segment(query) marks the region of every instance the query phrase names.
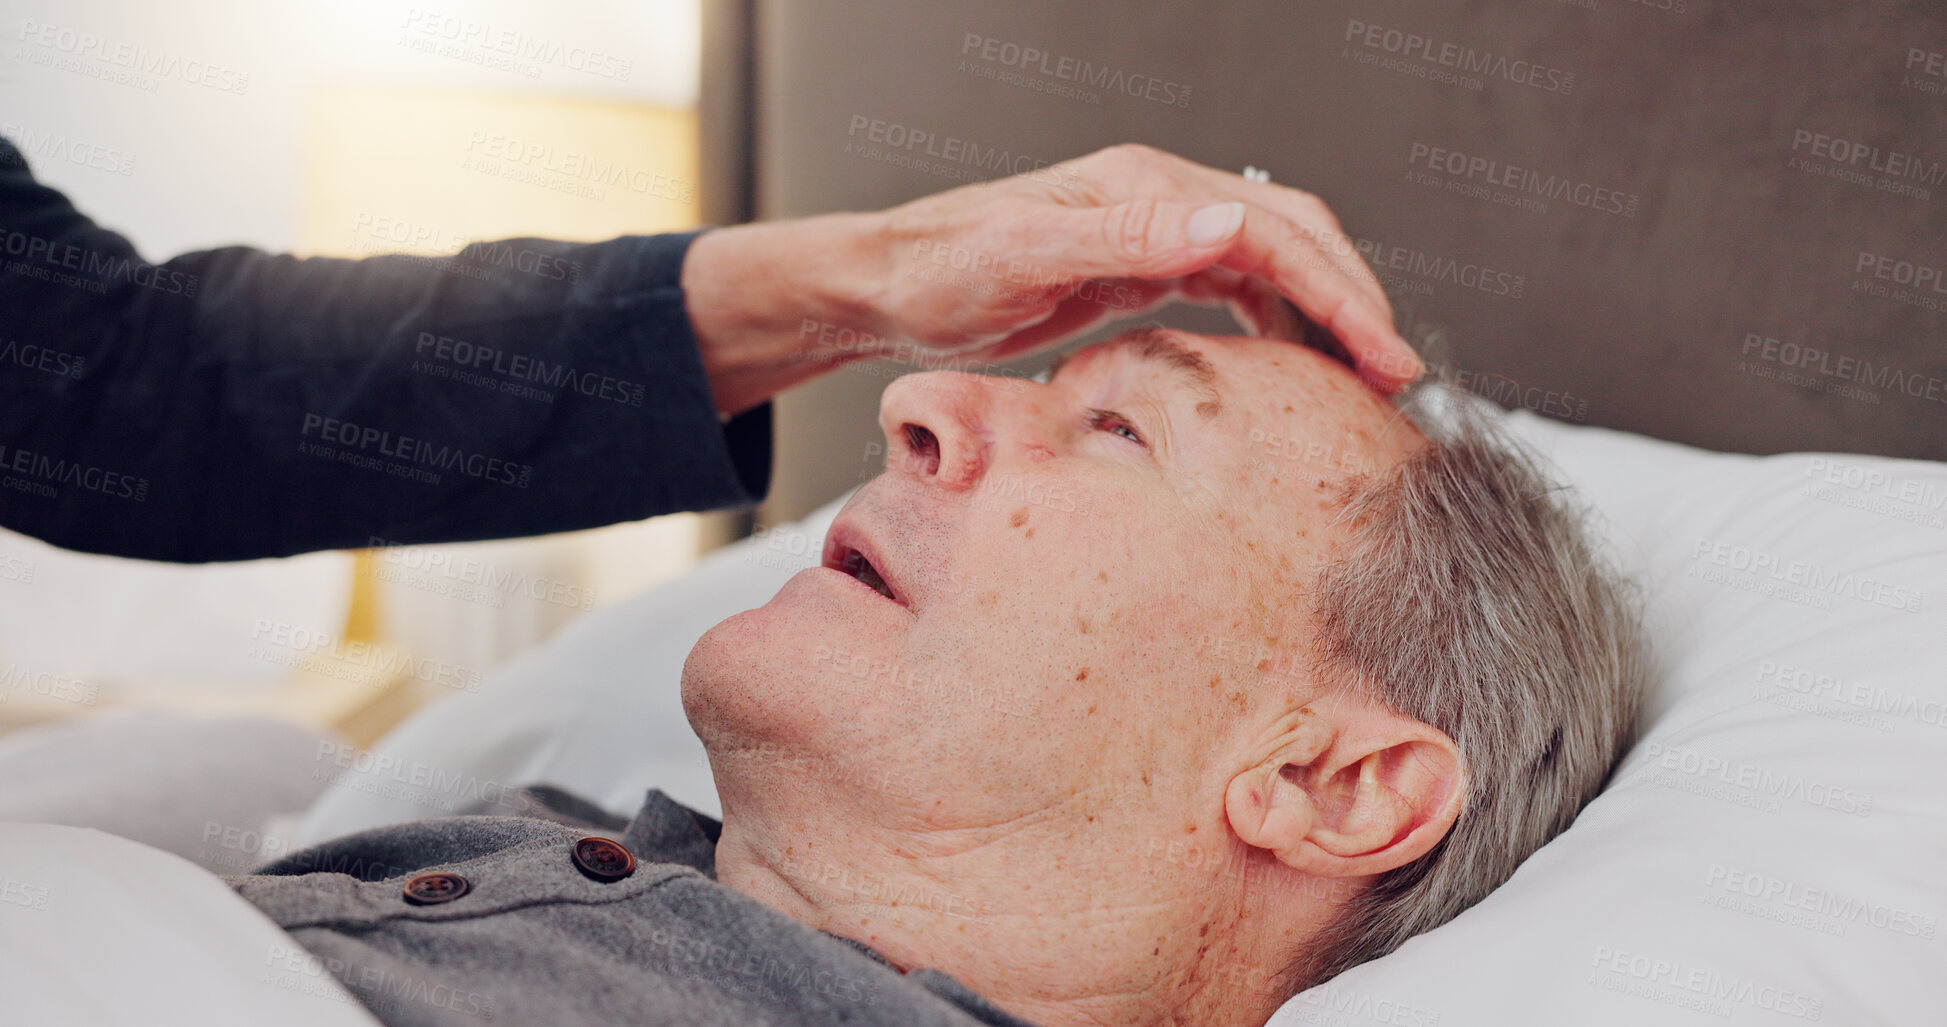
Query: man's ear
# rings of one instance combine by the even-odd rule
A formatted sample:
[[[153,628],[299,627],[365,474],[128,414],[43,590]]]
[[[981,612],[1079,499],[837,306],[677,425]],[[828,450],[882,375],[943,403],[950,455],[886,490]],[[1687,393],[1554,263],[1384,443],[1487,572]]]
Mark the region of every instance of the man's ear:
[[[1292,868],[1315,876],[1345,878],[1378,874],[1408,864],[1430,850],[1449,830],[1461,809],[1465,774],[1459,748],[1443,731],[1374,703],[1354,700],[1333,703],[1328,711],[1295,718],[1267,756],[1230,780],[1224,808],[1232,829],[1243,842],[1267,851]]]

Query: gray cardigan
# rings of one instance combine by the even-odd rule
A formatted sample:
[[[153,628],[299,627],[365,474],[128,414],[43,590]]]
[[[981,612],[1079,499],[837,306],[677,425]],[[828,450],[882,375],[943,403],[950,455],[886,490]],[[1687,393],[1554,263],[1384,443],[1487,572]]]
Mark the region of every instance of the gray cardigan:
[[[902,974],[863,944],[820,932],[714,881],[717,822],[653,790],[628,824],[552,789],[535,789],[535,817],[458,817],[414,822],[361,832],[289,856],[228,882],[317,958],[290,967],[273,958],[273,973],[332,973],[385,1024],[473,1027],[488,1023],[555,1026],[628,1024],[742,1027],[761,1024],[1033,1027],[987,1002],[944,973],[922,969]],[[621,843],[636,860],[626,877],[613,862],[577,860],[576,843],[591,836]],[[426,873],[448,875],[427,885]]]

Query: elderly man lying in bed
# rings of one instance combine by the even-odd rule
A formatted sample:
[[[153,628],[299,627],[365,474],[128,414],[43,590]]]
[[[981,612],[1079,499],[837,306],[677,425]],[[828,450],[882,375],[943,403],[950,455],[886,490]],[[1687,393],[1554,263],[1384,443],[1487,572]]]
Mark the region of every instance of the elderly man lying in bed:
[[[764,607],[730,617],[701,638],[684,668],[683,703],[709,754],[724,813],[721,825],[656,793],[629,825],[558,819],[479,818],[469,830],[387,828],[298,854],[237,886],[359,992],[410,979],[495,999],[498,1021],[725,1022],[1261,1025],[1287,997],[1445,922],[1490,892],[1597,792],[1629,732],[1640,690],[1639,633],[1624,591],[1538,473],[1473,426],[1406,416],[1320,352],[1273,339],[1205,337],[1150,328],[1074,353],[1043,384],[951,374],[911,374],[886,390],[880,416],[891,458],[832,524],[821,566],[797,574]]]

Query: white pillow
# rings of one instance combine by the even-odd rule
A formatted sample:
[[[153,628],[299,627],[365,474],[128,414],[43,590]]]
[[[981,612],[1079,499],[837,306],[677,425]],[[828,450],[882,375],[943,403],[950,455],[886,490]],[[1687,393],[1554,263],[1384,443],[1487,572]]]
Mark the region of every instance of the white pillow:
[[[1657,688],[1646,705],[1643,734],[1610,787],[1566,833],[1534,855],[1506,885],[1453,922],[1290,1002],[1271,1024],[1717,1023],[1723,1021],[1920,1022],[1947,1004],[1947,976],[1935,972],[1942,900],[1934,880],[1947,861],[1947,825],[1936,781],[1947,764],[1947,688],[1938,661],[1947,627],[1947,466],[1921,462],[1808,453],[1754,459],[1514,414],[1507,421],[1600,511],[1607,543],[1646,590],[1658,656]],[[807,519],[725,548],[687,576],[575,624],[541,650],[402,724],[312,809],[303,834],[313,840],[381,823],[438,815],[511,784],[554,782],[627,816],[651,784],[706,812],[718,809],[702,755],[682,716],[676,680],[693,640],[723,616],[763,603],[792,572],[815,561],[837,500]]]
[[[203,1027],[379,1027],[379,1023],[345,988],[324,963],[216,876],[177,856],[114,834],[67,825],[0,821],[0,953],[0,988],[4,991],[6,1024],[85,1024],[91,1027],[154,1027],[159,1024],[192,1024]]]

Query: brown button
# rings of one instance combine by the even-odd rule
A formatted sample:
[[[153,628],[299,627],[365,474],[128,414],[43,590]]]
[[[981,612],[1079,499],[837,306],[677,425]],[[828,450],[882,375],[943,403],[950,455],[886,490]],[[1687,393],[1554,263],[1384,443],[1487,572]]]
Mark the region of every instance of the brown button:
[[[576,842],[572,850],[572,857],[577,866],[590,877],[602,881],[613,881],[625,878],[632,874],[635,867],[635,860],[632,854],[620,843],[610,839],[591,835]]]
[[[417,875],[409,879],[403,886],[404,897],[410,903],[423,905],[444,903],[465,895],[470,889],[470,882],[459,874],[448,872],[432,872]]]

